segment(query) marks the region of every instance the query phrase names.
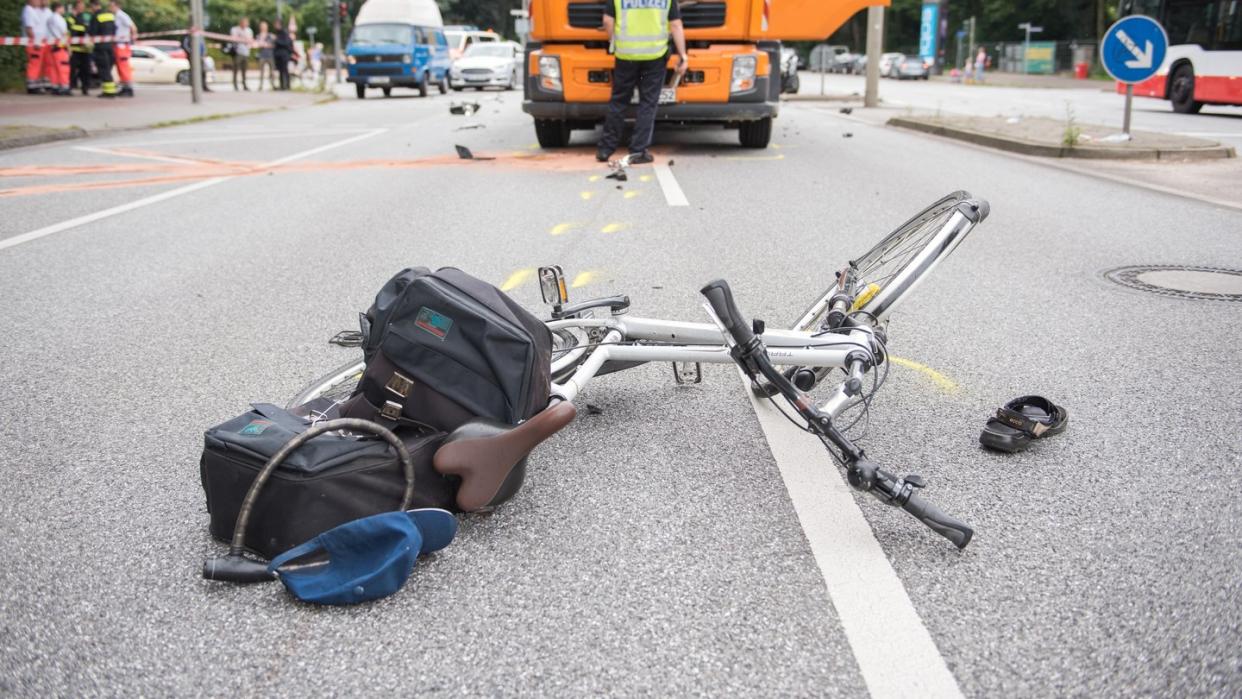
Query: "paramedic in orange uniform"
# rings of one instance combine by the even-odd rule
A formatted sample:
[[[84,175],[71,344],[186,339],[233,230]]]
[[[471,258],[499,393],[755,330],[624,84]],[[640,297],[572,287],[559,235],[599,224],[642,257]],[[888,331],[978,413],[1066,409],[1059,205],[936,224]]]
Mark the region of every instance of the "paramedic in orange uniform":
[[[133,97],[134,93],[132,85],[132,69],[130,61],[132,42],[136,37],[137,29],[131,17],[122,10],[121,3],[115,0],[109,4],[115,19],[116,35],[115,56],[118,79],[120,86],[119,97]]]

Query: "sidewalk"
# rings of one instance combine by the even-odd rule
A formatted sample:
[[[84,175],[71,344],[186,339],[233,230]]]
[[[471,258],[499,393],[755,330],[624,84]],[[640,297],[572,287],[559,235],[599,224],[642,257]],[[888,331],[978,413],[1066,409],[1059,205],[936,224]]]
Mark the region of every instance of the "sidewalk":
[[[187,86],[137,85],[135,98],[100,99],[93,94],[89,96],[54,97],[46,95],[0,94],[0,150],[70,137],[78,137],[111,131],[145,128],[259,112],[308,106],[334,97],[328,93],[284,92],[233,92],[231,85],[218,83],[212,86],[212,92],[204,92],[200,104],[192,104],[190,90]]]

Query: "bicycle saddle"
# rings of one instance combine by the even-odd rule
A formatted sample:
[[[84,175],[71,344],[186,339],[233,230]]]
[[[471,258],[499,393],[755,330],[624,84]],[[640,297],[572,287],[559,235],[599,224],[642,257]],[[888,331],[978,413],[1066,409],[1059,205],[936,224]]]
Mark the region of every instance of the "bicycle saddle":
[[[527,455],[538,445],[561,429],[576,417],[576,407],[569,401],[559,401],[554,403],[521,424],[514,426],[482,418],[470,420],[450,433],[433,457],[433,466],[441,474],[459,476],[462,481],[456,496],[457,506],[464,511],[487,511],[513,496],[523,483]]]

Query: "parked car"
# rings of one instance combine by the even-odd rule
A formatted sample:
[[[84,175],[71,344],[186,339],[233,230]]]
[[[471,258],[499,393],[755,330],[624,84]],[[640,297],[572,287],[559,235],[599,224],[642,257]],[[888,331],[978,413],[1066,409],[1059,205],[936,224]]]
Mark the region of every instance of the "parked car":
[[[494,43],[499,42],[503,39],[496,32],[488,30],[480,30],[474,25],[445,25],[444,31],[452,59],[456,60],[464,56],[467,49],[477,43]]]
[[[523,53],[521,48],[516,42],[508,41],[472,43],[465,51],[461,58],[454,61],[450,70],[449,85],[455,92],[470,87],[481,90],[488,86],[495,86],[510,90],[520,86],[524,74],[522,68]]]
[[[134,47],[153,47],[163,52],[172,58],[188,59],[189,57],[181,42],[176,40],[169,40],[153,39],[140,41],[134,43]],[[203,55],[203,68],[207,75],[208,82],[214,82],[214,74],[215,66],[214,59],[209,55]],[[188,84],[188,73],[183,83]]]
[[[847,74],[853,72],[853,67],[859,58],[859,54],[854,54],[847,51],[835,54],[828,68],[829,72]]]
[[[904,58],[904,54],[895,52],[893,53],[885,53],[881,55],[879,66],[879,72],[881,77],[896,77],[896,68],[900,60]]]
[[[898,65],[896,77],[899,79],[920,79],[927,80],[929,76],[928,66],[921,57],[913,56],[907,56],[902,58]]]
[[[175,58],[156,47],[135,45],[131,49],[130,64],[134,81],[140,83],[189,84],[190,62],[185,58]]]
[[[781,92],[796,94],[800,86],[800,81],[798,73],[798,69],[800,62],[797,52],[793,48],[787,47],[783,47],[781,53]]]
[[[865,74],[868,62],[868,57],[864,54],[859,54],[853,64],[851,72],[856,75],[860,75]]]

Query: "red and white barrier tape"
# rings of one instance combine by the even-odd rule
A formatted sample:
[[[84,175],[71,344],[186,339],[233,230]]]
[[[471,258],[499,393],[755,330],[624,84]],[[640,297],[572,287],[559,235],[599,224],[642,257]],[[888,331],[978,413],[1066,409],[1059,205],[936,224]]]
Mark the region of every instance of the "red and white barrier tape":
[[[85,36],[81,37],[67,37],[61,40],[49,39],[34,40],[24,37],[0,37],[0,46],[23,46],[32,45],[39,46],[92,44],[117,42],[116,36]],[[157,32],[147,32],[134,35],[138,39],[160,37],[182,36],[191,33],[191,30],[172,30]],[[229,35],[200,31],[195,31],[194,34],[210,39],[225,42],[235,42],[235,38]]]

